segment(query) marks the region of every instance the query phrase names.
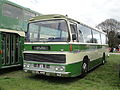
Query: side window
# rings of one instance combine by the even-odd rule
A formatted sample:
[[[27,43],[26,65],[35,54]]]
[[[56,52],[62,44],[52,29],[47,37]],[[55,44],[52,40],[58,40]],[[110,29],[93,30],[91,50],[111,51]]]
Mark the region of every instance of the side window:
[[[80,29],[83,35],[84,42],[87,43],[92,43],[92,38],[91,29],[83,25],[80,25]]]
[[[107,44],[107,40],[106,35],[101,33],[101,40],[102,44]]]
[[[93,30],[92,29],[93,35],[93,43],[96,43],[101,44],[100,32]]]
[[[18,19],[23,19],[23,13],[21,8],[16,7],[9,4],[5,4],[4,3],[2,12],[3,16],[6,16]]]
[[[83,42],[82,43],[84,42],[83,35],[83,31],[82,33],[81,29],[79,24],[77,30],[78,28],[78,36],[79,42]]]

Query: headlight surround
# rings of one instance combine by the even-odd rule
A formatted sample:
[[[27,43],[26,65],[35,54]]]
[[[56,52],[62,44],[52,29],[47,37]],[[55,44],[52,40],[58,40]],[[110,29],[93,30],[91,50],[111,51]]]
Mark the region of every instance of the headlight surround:
[[[60,69],[57,67],[55,67],[55,70],[58,71]]]
[[[31,67],[31,64],[24,64],[23,67],[26,68],[24,67],[28,68]]]
[[[60,67],[60,71],[64,71],[64,67]]]
[[[63,66],[56,66],[55,69],[55,71],[61,72],[65,71],[65,67]]]
[[[29,69],[30,65],[31,64],[27,64],[26,68],[27,66]]]

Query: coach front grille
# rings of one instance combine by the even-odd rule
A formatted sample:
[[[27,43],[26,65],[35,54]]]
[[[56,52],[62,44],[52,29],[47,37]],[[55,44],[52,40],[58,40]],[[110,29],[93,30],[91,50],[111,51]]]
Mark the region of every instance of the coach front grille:
[[[32,61],[43,62],[58,63],[66,63],[66,55],[64,54],[38,54],[28,53],[24,53],[24,60],[28,61]]]

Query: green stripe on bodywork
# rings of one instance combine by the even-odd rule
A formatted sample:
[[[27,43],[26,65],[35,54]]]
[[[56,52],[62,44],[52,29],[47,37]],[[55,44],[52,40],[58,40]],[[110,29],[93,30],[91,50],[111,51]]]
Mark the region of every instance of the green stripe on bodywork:
[[[31,64],[41,64],[55,66],[65,66],[65,72],[70,72],[70,77],[72,77],[79,76],[81,73],[82,62],[79,62],[71,64],[52,64],[46,63],[36,62],[24,61],[24,63]]]
[[[68,51],[69,50],[69,45],[57,45],[57,44],[54,45],[54,44],[53,45],[50,44],[50,45],[48,44],[48,45],[45,45],[45,44],[40,44],[40,45],[39,44],[36,45],[36,44],[25,44],[25,46],[24,46],[25,50],[30,51],[32,50],[32,46],[50,46],[50,50],[49,51],[61,51],[61,49],[63,49],[63,51]],[[43,50],[33,50],[33,51],[43,51]],[[45,52],[46,50],[44,50]],[[48,51],[48,50],[47,51]]]
[[[36,44],[38,45],[34,44],[26,44],[24,45],[25,51],[44,51],[42,50],[32,50],[32,46],[49,46],[50,48],[50,50],[43,50],[46,51],[62,51],[60,50],[65,51],[71,51],[69,49],[70,45],[68,44]],[[72,49],[73,51],[80,50],[92,50],[95,49],[93,50],[100,49],[102,48],[102,45],[91,45],[77,44],[72,44]]]
[[[70,72],[69,76],[67,77],[74,77],[78,76],[82,74],[82,65],[83,61],[70,64],[54,64],[46,63],[42,62],[44,63],[39,62],[35,62],[31,61],[33,62],[29,61],[24,61],[24,63],[31,64],[42,64],[54,66],[65,66],[65,72]],[[101,64],[102,62],[102,58],[97,59],[92,61],[90,61],[89,66],[89,70],[92,69],[97,66]]]
[[[81,74],[82,66],[82,62],[78,62],[73,64],[68,64],[66,67],[66,72],[71,72],[70,75],[72,77],[79,76]]]
[[[71,72],[70,76],[73,77],[78,76],[82,74],[82,65],[83,61],[79,62],[73,64],[70,64],[66,65],[66,72]],[[102,64],[102,60],[104,59],[100,58],[92,61],[90,61],[89,66],[89,70],[92,69],[97,66],[101,64]]]
[[[90,60],[89,69],[91,69],[100,64],[101,64],[103,59],[101,58],[98,59],[91,61]]]

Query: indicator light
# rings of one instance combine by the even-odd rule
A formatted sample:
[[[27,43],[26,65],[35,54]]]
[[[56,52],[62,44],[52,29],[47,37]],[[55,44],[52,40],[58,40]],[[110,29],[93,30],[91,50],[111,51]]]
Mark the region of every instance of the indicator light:
[[[72,51],[72,45],[70,45],[69,48],[70,51]]]

